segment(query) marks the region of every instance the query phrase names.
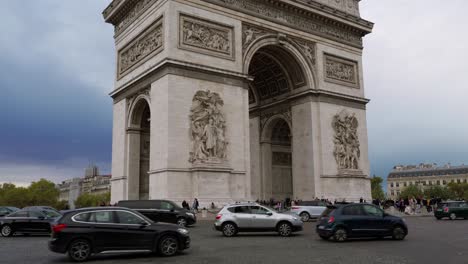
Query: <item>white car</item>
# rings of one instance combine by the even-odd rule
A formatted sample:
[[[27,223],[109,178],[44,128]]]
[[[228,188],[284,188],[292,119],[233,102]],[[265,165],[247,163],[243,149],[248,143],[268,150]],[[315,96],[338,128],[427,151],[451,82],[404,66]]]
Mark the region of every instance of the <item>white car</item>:
[[[295,205],[291,207],[291,212],[296,214],[299,215],[302,221],[305,222],[309,221],[312,218],[319,218],[322,213],[327,207],[327,203],[322,201],[303,201],[299,202]]]

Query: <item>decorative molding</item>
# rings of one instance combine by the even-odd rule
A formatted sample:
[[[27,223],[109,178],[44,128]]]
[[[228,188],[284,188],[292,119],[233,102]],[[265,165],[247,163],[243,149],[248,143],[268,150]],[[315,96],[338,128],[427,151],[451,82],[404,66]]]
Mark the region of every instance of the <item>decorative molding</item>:
[[[226,124],[224,115],[222,109],[224,102],[218,93],[200,90],[196,92],[193,98],[190,114],[190,137],[192,144],[192,150],[190,153],[190,157],[189,162],[197,166],[206,166],[205,163],[213,164],[217,164],[221,165],[227,161],[227,148],[228,142],[226,138]]]
[[[332,82],[338,84],[354,87],[359,89],[358,66],[358,62],[354,61],[328,54],[324,53],[324,67],[325,81]]]
[[[182,14],[179,14],[179,48],[224,58],[234,60],[234,38],[233,27],[215,22]]]
[[[362,48],[362,36],[370,32],[353,26],[316,14],[306,10],[280,1],[262,0],[204,0],[204,1],[216,4],[238,11],[250,14],[254,16],[266,19],[276,23],[286,25],[310,33],[328,38],[360,48]]]
[[[316,43],[309,41],[297,38],[291,38],[296,44],[298,46],[305,57],[311,64],[313,66],[317,65],[316,64]]]
[[[117,36],[121,33],[143,13],[148,9],[148,7],[158,2],[160,0],[140,0],[135,3],[135,4],[115,26],[114,28],[115,36]]]
[[[251,44],[256,40],[261,37],[270,34],[274,34],[274,32],[260,27],[248,24],[243,23],[242,26],[242,36],[243,50],[243,54],[245,54],[245,52],[250,45]]]
[[[359,142],[357,130],[359,123],[354,113],[350,114],[345,110],[343,110],[334,116],[331,125],[335,133],[334,136],[334,149],[333,154],[337,163],[340,174],[359,174],[360,142]]]
[[[118,78],[120,78],[127,73],[142,63],[146,61],[157,54],[162,50],[164,46],[163,41],[163,19],[159,18],[158,20],[146,29],[138,36],[118,52]]]

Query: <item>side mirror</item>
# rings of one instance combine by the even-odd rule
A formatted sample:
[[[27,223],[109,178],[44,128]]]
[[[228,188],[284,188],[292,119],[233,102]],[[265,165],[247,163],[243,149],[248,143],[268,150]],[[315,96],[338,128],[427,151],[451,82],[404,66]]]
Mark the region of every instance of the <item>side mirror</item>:
[[[274,214],[271,212],[267,212],[266,215],[271,216]]]
[[[148,223],[146,222],[141,222],[140,225],[141,228],[148,226]]]

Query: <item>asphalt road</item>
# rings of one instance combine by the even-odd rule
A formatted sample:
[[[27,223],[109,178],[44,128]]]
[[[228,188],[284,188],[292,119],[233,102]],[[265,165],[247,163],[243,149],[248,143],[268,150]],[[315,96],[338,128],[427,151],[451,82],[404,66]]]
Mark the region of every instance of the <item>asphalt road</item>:
[[[321,240],[314,232],[315,222],[305,224],[305,230],[289,238],[282,238],[273,233],[257,234],[240,234],[236,237],[230,238],[223,237],[220,232],[212,231],[212,221],[201,221],[194,227],[190,228],[192,240],[192,247],[176,257],[163,258],[146,253],[133,254],[101,255],[94,256],[88,263],[188,263],[192,264],[203,263],[217,264],[226,263],[256,263],[291,263],[370,264],[428,264],[432,263],[443,264],[468,264],[468,220],[458,220],[454,221],[446,220],[437,221],[432,217],[406,217],[410,233],[404,241],[394,241],[390,239],[378,240],[372,239],[351,241],[342,243]],[[28,237],[16,236],[9,238],[0,238],[0,263],[69,263],[68,258],[64,255],[49,252],[47,248],[48,236],[32,236]]]

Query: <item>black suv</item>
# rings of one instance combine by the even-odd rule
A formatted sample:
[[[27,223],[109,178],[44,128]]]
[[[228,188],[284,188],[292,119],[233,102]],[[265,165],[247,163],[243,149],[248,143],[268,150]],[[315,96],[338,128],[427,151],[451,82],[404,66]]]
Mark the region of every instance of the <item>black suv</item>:
[[[109,251],[137,251],[146,250],[156,252],[164,256],[171,256],[189,247],[190,243],[189,231],[186,229],[173,224],[155,223],[138,212],[126,208],[112,207],[101,207],[97,208],[85,208],[66,212],[62,217],[52,225],[52,235],[49,244],[49,249],[54,252],[61,253],[67,253],[71,260],[76,261],[85,261],[93,254]]]
[[[386,214],[383,210],[372,204],[343,204],[339,205],[327,206],[327,208],[322,214],[316,227],[316,231],[320,237],[326,240],[333,238],[336,242],[341,242],[353,237],[375,237],[382,238],[387,236],[391,236],[397,240],[403,240],[408,233],[408,229],[406,224],[402,218]]]
[[[195,214],[186,209],[183,208],[171,201],[165,200],[125,200],[118,202],[118,206],[122,207],[126,207],[137,211],[156,222],[160,222],[175,223],[183,227],[195,224],[196,222],[196,218]]]

